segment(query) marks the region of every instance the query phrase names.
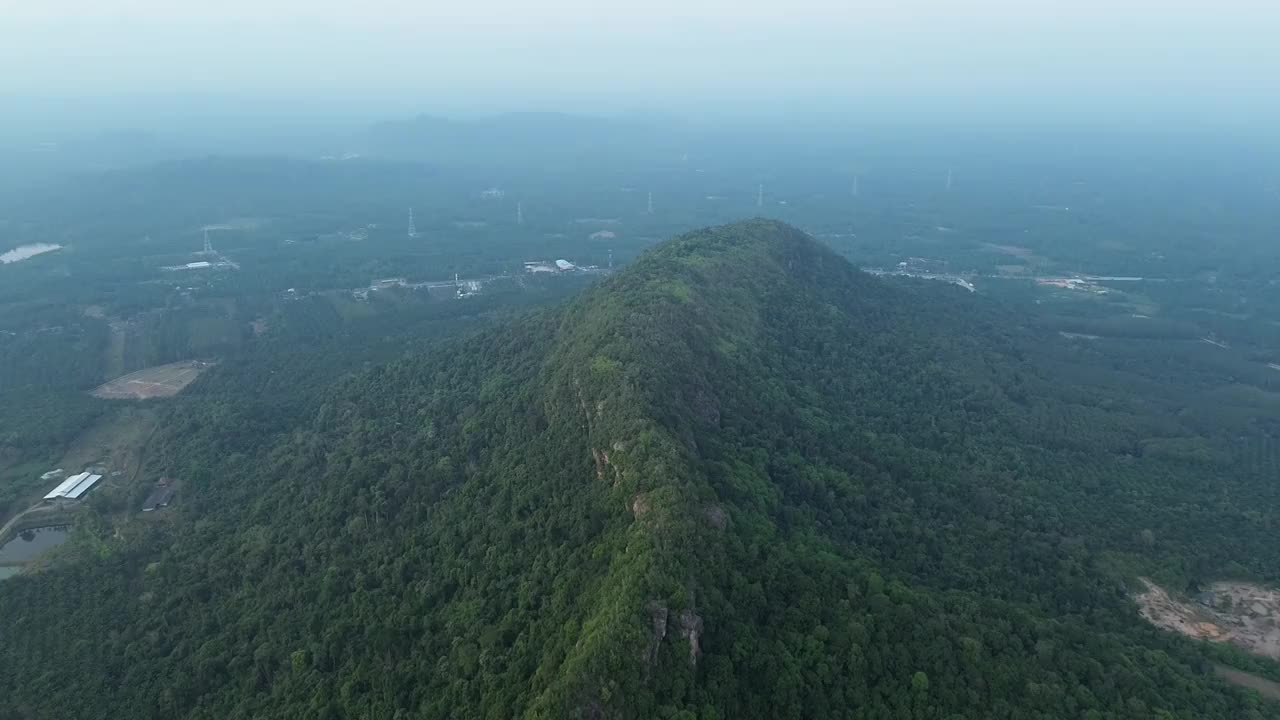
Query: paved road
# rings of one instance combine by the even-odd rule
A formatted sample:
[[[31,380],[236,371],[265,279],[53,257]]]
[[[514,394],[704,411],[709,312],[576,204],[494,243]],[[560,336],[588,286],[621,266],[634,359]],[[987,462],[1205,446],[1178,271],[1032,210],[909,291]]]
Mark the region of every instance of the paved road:
[[[17,524],[21,519],[30,514],[37,514],[41,512],[55,512],[59,508],[44,506],[43,501],[24,510],[16,515],[4,524],[0,529],[0,538],[3,538],[13,526]]]

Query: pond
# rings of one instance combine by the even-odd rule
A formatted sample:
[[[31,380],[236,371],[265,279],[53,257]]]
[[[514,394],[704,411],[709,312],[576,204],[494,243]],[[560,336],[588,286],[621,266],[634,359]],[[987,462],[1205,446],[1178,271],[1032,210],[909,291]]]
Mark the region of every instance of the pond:
[[[0,566],[0,580],[4,580],[17,574],[21,571],[21,567],[11,566]]]
[[[62,245],[45,243],[40,243],[20,246],[16,248],[0,254],[0,264],[8,264],[17,262],[45,253],[61,249]]]
[[[71,526],[65,525],[24,530],[2,547],[0,547],[0,566],[29,562],[45,551],[66,541],[70,537]]]

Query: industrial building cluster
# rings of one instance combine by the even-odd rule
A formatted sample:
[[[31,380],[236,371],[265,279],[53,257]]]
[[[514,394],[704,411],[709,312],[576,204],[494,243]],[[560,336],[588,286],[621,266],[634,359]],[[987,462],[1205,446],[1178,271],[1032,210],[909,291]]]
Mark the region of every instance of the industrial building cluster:
[[[42,498],[47,503],[59,501],[78,501],[101,481],[107,471],[103,468],[95,467],[80,473],[68,476]],[[177,482],[170,477],[160,477],[145,500],[141,509],[145,512],[150,512],[167,507],[171,504],[177,491]],[[62,469],[49,471],[40,477],[44,480],[50,480],[63,473]],[[112,475],[119,475],[118,471]]]

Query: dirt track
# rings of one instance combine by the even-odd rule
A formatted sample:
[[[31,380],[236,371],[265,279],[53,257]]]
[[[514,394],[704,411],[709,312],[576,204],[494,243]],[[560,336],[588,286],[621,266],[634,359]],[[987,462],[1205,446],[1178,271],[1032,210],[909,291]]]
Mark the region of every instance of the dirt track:
[[[1234,669],[1223,665],[1217,665],[1214,670],[1219,676],[1235,684],[1250,688],[1271,699],[1280,699],[1280,684],[1253,674]]]

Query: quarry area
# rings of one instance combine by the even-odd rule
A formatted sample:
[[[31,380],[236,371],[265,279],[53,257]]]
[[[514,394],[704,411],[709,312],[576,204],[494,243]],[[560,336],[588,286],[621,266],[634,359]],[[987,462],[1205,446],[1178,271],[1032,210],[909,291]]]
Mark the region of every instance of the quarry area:
[[[1250,653],[1274,659],[1280,658],[1280,591],[1241,582],[1216,582],[1192,598],[1178,598],[1146,578],[1140,578],[1145,588],[1135,596],[1142,616],[1156,626],[1196,639],[1230,643]]]

